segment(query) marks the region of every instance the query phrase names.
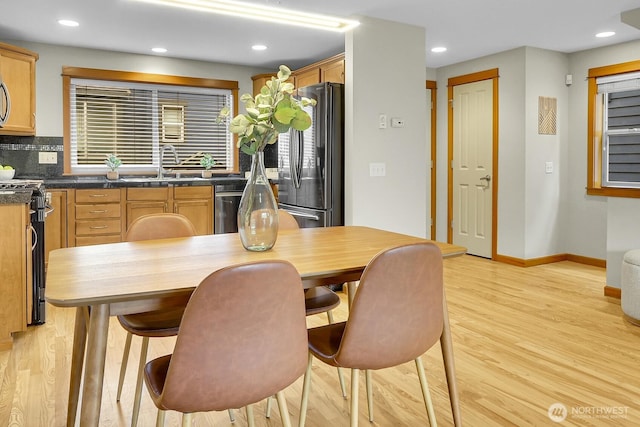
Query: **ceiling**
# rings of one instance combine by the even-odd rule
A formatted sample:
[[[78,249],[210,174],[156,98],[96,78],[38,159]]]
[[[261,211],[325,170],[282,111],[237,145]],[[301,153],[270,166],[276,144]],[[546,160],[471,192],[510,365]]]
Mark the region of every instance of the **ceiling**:
[[[0,9],[0,40],[27,41],[153,55],[150,48],[160,46],[168,49],[164,56],[244,65],[273,69],[283,63],[294,69],[344,51],[344,34],[327,32],[191,11],[130,0],[16,0],[2,2]],[[365,16],[421,26],[426,29],[426,66],[436,68],[522,46],[529,46],[567,53],[640,39],[640,29],[621,22],[620,13],[638,7],[638,0],[346,0],[251,0],[255,3],[351,18]],[[81,25],[75,28],[61,27],[57,19],[73,19]],[[617,35],[604,39],[594,38],[595,33],[614,30]],[[436,54],[429,51],[434,46],[447,46],[448,52]],[[250,50],[253,44],[265,44],[269,49],[259,52]]]

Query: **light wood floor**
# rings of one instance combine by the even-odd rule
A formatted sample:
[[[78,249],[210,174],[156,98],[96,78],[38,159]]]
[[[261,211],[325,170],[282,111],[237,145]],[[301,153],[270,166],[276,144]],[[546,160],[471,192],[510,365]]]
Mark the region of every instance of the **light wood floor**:
[[[640,426],[640,329],[622,320],[619,300],[604,298],[605,273],[603,269],[565,262],[524,269],[469,256],[445,260],[445,280],[453,337],[463,422],[467,426]],[[74,310],[49,308],[47,323],[17,336],[13,351],[0,352],[0,426],[65,426]],[[396,368],[374,372],[375,424],[381,426],[419,426],[428,425],[413,362]],[[111,323],[100,426],[125,426],[129,424],[134,384],[135,361],[131,360],[121,404],[115,402],[118,373],[125,334],[116,321]],[[307,423],[309,427],[348,426],[349,401],[341,399],[336,372],[316,361]],[[439,346],[434,346],[423,358],[439,425],[450,426],[452,422]],[[227,413],[196,414],[194,426],[230,426]],[[293,424],[297,423],[301,385],[301,379],[286,391]],[[154,426],[155,407],[145,392],[139,426]],[[174,342],[170,339],[151,339],[150,358],[169,353]],[[549,419],[548,409],[555,402],[567,407],[568,417],[558,425]],[[270,421],[263,417],[264,404],[257,404],[255,413],[258,426],[281,426],[276,410]],[[359,424],[368,425],[364,387],[361,383]],[[166,426],[179,426],[179,416],[169,413]],[[336,319],[346,318],[346,300],[336,312]],[[237,412],[236,426],[247,425],[244,413]],[[326,322],[326,317],[318,316],[308,321],[310,325]],[[138,354],[139,340],[134,340],[133,356]]]

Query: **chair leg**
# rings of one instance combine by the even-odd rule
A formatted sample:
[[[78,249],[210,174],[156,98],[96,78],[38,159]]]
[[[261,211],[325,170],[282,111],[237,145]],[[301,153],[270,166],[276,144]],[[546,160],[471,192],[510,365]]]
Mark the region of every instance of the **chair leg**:
[[[255,422],[253,409],[253,405],[251,404],[250,404],[246,406],[246,412],[247,416],[248,424],[249,427],[255,427]]]
[[[164,427],[166,411],[158,409],[157,417],[156,422],[156,427]]]
[[[138,419],[141,400],[144,367],[146,363],[147,352],[148,352],[149,337],[143,337],[138,368],[135,393],[134,400],[134,405],[132,414],[132,418],[131,427],[136,427]],[[184,415],[183,417],[183,424],[184,422]]]
[[[192,423],[192,413],[183,413],[182,418],[182,427],[191,427]]]
[[[308,396],[310,389],[311,378],[313,355],[309,351],[308,360],[308,364],[307,369],[304,376],[302,395],[300,408],[299,427],[304,427],[306,419],[306,415],[308,403]]]
[[[346,387],[343,375],[341,368],[337,368],[338,373],[339,381],[342,394],[343,398],[347,400],[347,394]],[[334,319],[333,315],[332,310],[328,310],[327,312],[328,321],[329,325],[334,323]]]
[[[273,396],[271,396],[267,398],[267,404],[265,412],[265,416],[266,418],[270,418],[270,414],[272,406],[272,402]]]
[[[233,409],[229,409],[228,411],[229,417],[231,423],[235,423],[235,418],[234,414]]]
[[[276,397],[278,404],[281,417],[282,421],[283,427],[291,427],[291,423],[286,402],[283,390],[276,393]]]
[[[372,377],[371,370],[365,370],[366,386],[367,400],[369,417],[369,421],[373,423],[373,402],[372,381]]]
[[[358,423],[358,404],[359,374],[359,370],[352,368],[351,373],[351,398],[350,421],[350,427],[357,427]]]
[[[426,377],[421,357],[415,358],[416,367],[420,382],[423,396],[428,416],[429,422],[431,427],[436,427],[437,425],[433,403],[430,394]]]
[[[128,331],[123,352],[118,386],[116,400],[118,402],[120,401],[123,384],[126,372],[131,343],[132,341],[132,334]]]

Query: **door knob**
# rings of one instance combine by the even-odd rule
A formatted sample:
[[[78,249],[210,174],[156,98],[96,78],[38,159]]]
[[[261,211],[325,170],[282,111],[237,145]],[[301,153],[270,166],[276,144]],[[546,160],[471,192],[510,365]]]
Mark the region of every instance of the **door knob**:
[[[491,181],[491,177],[490,175],[486,175],[486,176],[480,178],[480,180],[486,180],[487,182]]]

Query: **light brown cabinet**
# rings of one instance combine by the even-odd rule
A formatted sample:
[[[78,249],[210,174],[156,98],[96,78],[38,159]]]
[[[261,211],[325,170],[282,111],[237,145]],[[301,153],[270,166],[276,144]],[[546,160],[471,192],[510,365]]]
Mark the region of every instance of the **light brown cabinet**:
[[[0,97],[0,112],[4,115],[9,108],[7,120],[0,130],[0,135],[35,135],[35,63],[38,58],[37,54],[28,50],[6,44],[0,42],[0,79],[4,84],[9,95],[10,103],[7,102],[4,96]]]
[[[96,244],[121,242],[122,238],[121,206],[122,194],[122,189],[76,189],[75,196],[73,218],[74,219],[73,236],[74,246],[82,246]]]
[[[296,88],[299,88],[316,84],[321,82],[320,77],[320,69],[315,67],[307,71],[301,72],[294,72],[295,80],[295,84]]]
[[[32,276],[31,269],[31,254],[32,234],[30,224],[29,204],[7,204],[0,206],[0,234],[2,238],[0,246],[0,350],[6,350],[12,348],[12,332],[26,331],[27,323],[27,300]]]
[[[322,64],[320,67],[321,81],[326,82],[340,83],[344,84],[345,80],[345,63],[344,58],[337,58],[339,59],[334,59],[327,63]]]
[[[326,59],[292,71],[293,82],[296,88],[299,88],[323,82],[345,83],[345,63],[344,54],[339,54]],[[253,84],[253,95],[258,94],[267,81],[276,74],[260,74],[252,76]]]
[[[213,186],[186,186],[184,187],[144,188],[127,188],[126,219],[127,229],[134,220],[143,215],[168,212],[183,214],[194,224],[198,235],[212,234],[213,230]]]
[[[45,266],[47,266],[49,254],[52,250],[67,247],[67,190],[55,190],[47,192],[47,202],[50,207],[47,211],[45,222]]]

